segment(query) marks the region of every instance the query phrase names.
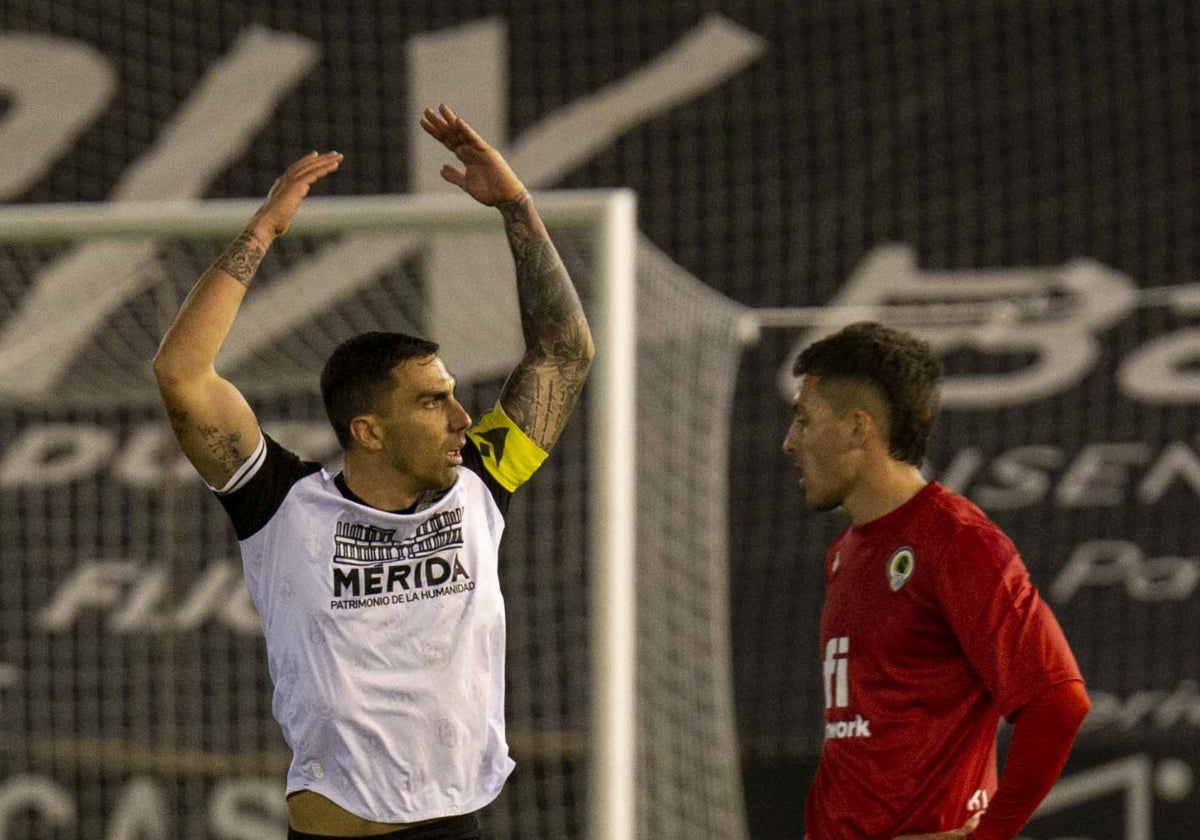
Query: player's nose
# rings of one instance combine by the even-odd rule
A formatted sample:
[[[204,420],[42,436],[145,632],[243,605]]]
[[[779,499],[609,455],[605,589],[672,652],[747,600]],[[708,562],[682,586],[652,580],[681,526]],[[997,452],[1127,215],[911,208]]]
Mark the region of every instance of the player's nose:
[[[788,432],[785,435],[782,445],[782,450],[783,454],[790,456],[794,454],[796,450],[796,444],[794,438],[794,428],[789,428]]]
[[[451,401],[450,424],[451,429],[455,431],[462,431],[470,427],[472,420],[469,414],[461,404],[456,400],[452,398]]]

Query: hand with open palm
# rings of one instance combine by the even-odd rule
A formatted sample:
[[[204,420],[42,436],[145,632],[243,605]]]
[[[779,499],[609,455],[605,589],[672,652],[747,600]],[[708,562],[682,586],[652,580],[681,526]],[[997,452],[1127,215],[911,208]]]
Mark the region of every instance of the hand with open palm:
[[[525,187],[499,152],[480,137],[462,118],[457,116],[447,105],[441,104],[436,112],[427,107],[420,122],[423,129],[452,152],[463,166],[462,171],[448,164],[440,170],[444,179],[462,189],[474,199],[489,206],[515,201],[525,193]]]
[[[301,204],[314,183],[337,169],[344,156],[338,152],[327,152],[321,155],[314,151],[295,161],[274,183],[266,199],[253,216],[246,229],[252,232],[262,242],[268,244],[275,238],[284,234],[298,211]]]

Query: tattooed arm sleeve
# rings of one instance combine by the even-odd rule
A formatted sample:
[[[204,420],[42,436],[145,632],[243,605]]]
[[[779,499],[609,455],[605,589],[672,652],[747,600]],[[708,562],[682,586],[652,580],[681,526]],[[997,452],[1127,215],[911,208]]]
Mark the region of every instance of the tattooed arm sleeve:
[[[210,486],[221,487],[233,476],[257,448],[262,436],[256,418],[239,389],[216,373],[215,359],[228,334],[253,277],[273,240],[286,231],[313,183],[337,169],[342,156],[336,152],[312,153],[297,160],[276,180],[268,196],[239,235],[195,284],[164,336],[154,360],[154,371],[173,431],[185,455]]]
[[[499,403],[509,417],[538,447],[547,452],[553,447],[578,399],[594,355],[592,338],[579,298],[566,269],[527,193],[516,200],[498,205],[504,219],[506,233],[515,263],[520,314],[526,349],[523,357],[506,382]]]

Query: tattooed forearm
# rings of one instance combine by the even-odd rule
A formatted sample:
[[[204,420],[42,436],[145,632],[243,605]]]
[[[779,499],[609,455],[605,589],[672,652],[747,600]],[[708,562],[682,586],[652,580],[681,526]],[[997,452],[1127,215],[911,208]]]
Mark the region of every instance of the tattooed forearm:
[[[539,446],[548,451],[558,439],[568,417],[578,401],[587,373],[587,367],[550,368],[522,360],[506,384],[501,401],[507,414]]]
[[[565,267],[528,195],[524,195],[516,201],[499,205],[516,268],[519,307],[526,346],[531,350],[540,349],[546,357],[571,362],[591,357],[591,340],[581,304]]]
[[[501,399],[506,412],[534,441],[547,450],[554,444],[578,398],[594,355],[592,339],[581,303],[567,271],[527,194],[516,201],[499,205],[516,268],[519,308],[527,353],[506,384]]]
[[[244,231],[229,245],[214,264],[213,268],[220,268],[245,286],[249,286],[267,250],[250,231]]]

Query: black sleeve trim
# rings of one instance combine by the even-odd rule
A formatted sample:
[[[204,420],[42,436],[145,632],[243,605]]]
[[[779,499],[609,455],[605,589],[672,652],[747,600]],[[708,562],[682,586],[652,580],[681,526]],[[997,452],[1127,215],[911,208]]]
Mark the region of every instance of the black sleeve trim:
[[[279,509],[293,485],[300,480],[320,470],[320,464],[304,461],[265,434],[266,450],[262,463],[237,489],[229,493],[216,495],[232,522],[239,541],[245,540],[263,528]]]

